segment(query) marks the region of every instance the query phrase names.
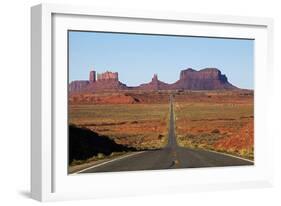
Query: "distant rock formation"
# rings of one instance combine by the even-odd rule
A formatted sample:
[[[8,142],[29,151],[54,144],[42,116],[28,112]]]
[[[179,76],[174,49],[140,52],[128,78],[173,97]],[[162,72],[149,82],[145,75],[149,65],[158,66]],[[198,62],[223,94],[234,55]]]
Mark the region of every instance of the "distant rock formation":
[[[215,68],[206,68],[199,71],[194,70],[190,68],[187,69],[180,72],[180,78],[178,81],[171,85],[173,89],[195,90],[210,90],[231,89],[237,89],[236,87],[229,83],[226,76],[221,74],[221,71]]]
[[[73,81],[69,84],[69,92],[73,93],[74,92],[90,92],[106,90],[118,90],[127,89],[127,86],[119,81],[118,78],[118,72],[113,72],[107,71],[103,73],[96,73],[96,71],[90,71],[89,77],[89,81],[85,80],[81,80]]]
[[[118,78],[118,72],[113,72],[107,71],[97,75],[96,79],[96,71],[91,71],[89,75],[89,81],[83,80],[74,81],[69,84],[69,92],[73,93],[78,92],[93,92],[109,90],[228,90],[239,89],[230,83],[229,83],[226,75],[221,74],[221,71],[216,68],[207,68],[197,71],[193,69],[190,68],[180,71],[180,76],[179,80],[172,84],[168,84],[159,80],[157,74],[154,75],[151,82],[134,87],[129,87],[125,84],[121,83]]]
[[[85,80],[78,80],[76,81],[72,81],[69,85],[69,92],[79,92],[85,90],[90,83],[89,81]]]
[[[107,71],[103,73],[97,75],[97,81],[104,81],[111,80],[118,81],[118,72],[113,72]]]
[[[90,71],[89,80],[90,83],[92,83],[96,81],[96,72],[94,71]]]
[[[169,84],[163,82],[158,80],[158,78],[157,74],[154,74],[153,78],[152,78],[151,82],[150,82],[146,84],[142,84],[139,86],[134,88],[134,89],[147,90],[165,90],[169,88]]]

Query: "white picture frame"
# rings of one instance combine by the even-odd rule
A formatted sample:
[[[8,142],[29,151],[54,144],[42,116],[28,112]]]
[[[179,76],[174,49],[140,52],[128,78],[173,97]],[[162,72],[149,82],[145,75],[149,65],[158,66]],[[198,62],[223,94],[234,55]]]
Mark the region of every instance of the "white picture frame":
[[[273,185],[273,135],[269,121],[268,111],[271,106],[271,97],[270,92],[273,85],[270,80],[274,75],[273,66],[273,23],[272,19],[267,18],[193,14],[188,13],[139,11],[64,5],[48,4],[41,4],[31,8],[31,69],[32,77],[31,92],[32,96],[31,103],[32,112],[31,117],[31,197],[37,200],[44,201],[105,197],[128,195],[176,192],[203,191],[233,189],[253,187],[267,187]],[[255,165],[251,167],[191,169],[168,170],[162,171],[144,171],[71,176],[67,174],[66,161],[66,138],[67,132],[64,127],[67,116],[66,110],[67,74],[65,68],[67,60],[66,51],[67,43],[65,33],[68,29],[87,30],[94,29],[100,31],[111,31],[162,34],[183,34],[187,35],[238,38],[252,38],[256,39],[255,55]],[[154,24],[160,25],[155,29]],[[137,22],[138,26],[133,27]],[[116,21],[120,22],[117,26]],[[190,26],[192,31],[188,30]]]

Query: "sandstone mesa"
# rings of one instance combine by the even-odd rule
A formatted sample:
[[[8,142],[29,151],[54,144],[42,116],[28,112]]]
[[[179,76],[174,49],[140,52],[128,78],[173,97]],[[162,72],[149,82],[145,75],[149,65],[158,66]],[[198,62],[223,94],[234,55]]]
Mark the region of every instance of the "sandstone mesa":
[[[221,71],[216,68],[207,68],[197,71],[193,69],[189,68],[180,72],[179,80],[171,84],[166,83],[159,80],[157,74],[154,74],[153,78],[149,83],[145,83],[135,87],[129,86],[119,81],[118,72],[114,72],[108,71],[99,74],[95,71],[91,71],[89,75],[89,80],[80,80],[72,81],[69,85],[69,91],[70,93],[107,91],[108,90],[112,91],[125,90],[235,90],[240,88],[235,86],[228,82],[226,75],[222,74]]]

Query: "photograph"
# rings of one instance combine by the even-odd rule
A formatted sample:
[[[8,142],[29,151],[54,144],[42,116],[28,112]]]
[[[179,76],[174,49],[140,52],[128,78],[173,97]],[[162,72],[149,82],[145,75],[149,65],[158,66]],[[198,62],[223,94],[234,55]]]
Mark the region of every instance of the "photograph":
[[[254,39],[160,34],[150,34],[92,31],[67,30],[68,96],[68,155],[68,174],[77,175],[88,173],[178,169],[222,167],[237,166],[249,167],[254,166]]]

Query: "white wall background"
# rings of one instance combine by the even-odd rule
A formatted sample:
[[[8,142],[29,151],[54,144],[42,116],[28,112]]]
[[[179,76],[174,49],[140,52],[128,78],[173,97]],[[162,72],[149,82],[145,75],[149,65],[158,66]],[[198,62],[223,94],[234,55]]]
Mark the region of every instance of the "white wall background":
[[[0,172],[0,205],[35,205],[39,203],[32,200],[29,197],[30,147],[30,29],[30,6],[47,1],[25,0],[7,0],[1,2],[0,23],[1,27],[0,38],[0,119],[0,159],[1,163]],[[167,1],[161,0],[105,0],[101,1],[93,0],[55,0],[47,2],[60,3],[66,3],[88,5],[97,5],[111,7],[131,8],[143,10],[193,12],[192,13],[222,14],[246,16],[253,16],[270,17],[274,18],[275,24],[274,36],[275,36],[274,50],[275,70],[276,73],[274,83],[276,87],[275,106],[275,116],[272,115],[272,123],[276,129],[275,148],[275,187],[270,189],[257,189],[233,191],[220,191],[172,195],[164,195],[93,200],[86,200],[79,202],[69,202],[47,203],[48,204],[73,205],[81,204],[86,205],[172,205],[178,204],[185,205],[254,205],[258,204],[265,205],[280,205],[281,183],[280,185],[281,163],[281,134],[278,123],[281,116],[280,108],[281,104],[281,69],[280,58],[278,58],[281,54],[281,15],[279,1],[269,0],[210,0],[171,0]]]

